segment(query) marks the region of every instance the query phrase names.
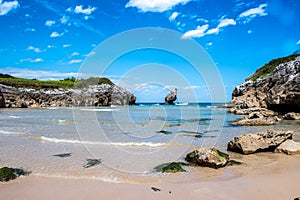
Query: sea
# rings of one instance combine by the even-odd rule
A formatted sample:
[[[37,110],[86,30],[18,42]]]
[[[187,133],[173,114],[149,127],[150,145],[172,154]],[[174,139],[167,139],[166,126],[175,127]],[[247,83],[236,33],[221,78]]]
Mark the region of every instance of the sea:
[[[157,181],[164,179],[174,182],[204,180],[210,177],[229,177],[240,176],[243,172],[243,168],[232,170],[232,168],[219,170],[190,167],[185,167],[187,173],[171,174],[162,173],[155,170],[161,164],[173,162],[183,162],[186,154],[200,147],[215,147],[222,151],[226,152],[227,143],[236,136],[247,133],[252,133],[269,129],[296,130],[296,137],[299,137],[299,122],[291,121],[286,121],[270,126],[259,127],[233,126],[230,123],[244,116],[230,114],[226,108],[219,108],[223,103],[183,103],[172,105],[163,105],[155,103],[141,103],[135,106],[87,107],[56,107],[33,109],[0,109],[0,167],[7,166],[21,168],[30,171],[32,175],[38,176],[80,179],[94,179],[109,182],[130,182],[135,183]],[[88,159],[99,159],[100,164],[87,168],[84,167]],[[276,156],[268,155],[268,159],[260,166],[276,163]],[[237,160],[241,159],[239,155],[233,155]],[[56,156],[64,153],[66,156]],[[253,167],[259,167],[254,162]]]

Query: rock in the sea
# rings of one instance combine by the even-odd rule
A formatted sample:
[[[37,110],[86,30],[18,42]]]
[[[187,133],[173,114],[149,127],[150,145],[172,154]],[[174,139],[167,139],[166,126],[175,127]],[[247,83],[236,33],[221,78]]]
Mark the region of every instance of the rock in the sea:
[[[293,135],[291,131],[282,131],[269,130],[265,131],[252,134],[247,134],[236,137],[234,137],[234,139],[228,143],[227,150],[244,154],[250,154],[258,152],[262,152],[269,151],[273,152],[275,149],[277,147],[282,143],[288,139],[292,139],[292,135]]]
[[[275,152],[288,154],[289,155],[300,154],[300,143],[298,142],[296,142],[292,140],[286,140],[286,141],[280,144],[275,150]]]
[[[0,168],[0,181],[5,182],[15,179],[20,176],[23,175],[27,175],[31,172],[28,172],[22,169],[15,168],[3,167],[4,168]]]
[[[291,112],[286,114],[283,116],[283,119],[288,120],[300,120],[300,113]]]
[[[101,159],[87,159],[86,162],[83,167],[86,168],[87,168],[97,165],[101,163]]]
[[[61,89],[55,89],[49,90],[39,89],[41,90],[22,88],[16,88],[0,84],[0,107],[13,108],[21,108],[50,107],[60,107],[83,106],[100,106],[123,105],[135,105],[136,97],[125,89],[115,85],[104,84],[98,85],[91,85],[84,88],[78,88],[65,90]]]
[[[229,160],[229,155],[224,153],[220,151],[215,148],[200,148],[186,155],[186,161],[196,164],[200,166],[213,168],[217,169],[218,168],[225,167],[227,164]]]
[[[273,60],[261,68],[257,70],[255,74],[248,78],[248,80],[235,88],[232,94],[232,99],[229,105],[232,109],[232,111],[236,110],[252,108],[256,107],[263,108],[267,108],[274,111],[286,113],[289,112],[300,112],[300,54],[295,54],[290,56]]]
[[[174,104],[173,102],[177,99],[177,90],[175,87],[175,89],[169,92],[165,98],[165,104],[175,105]]]

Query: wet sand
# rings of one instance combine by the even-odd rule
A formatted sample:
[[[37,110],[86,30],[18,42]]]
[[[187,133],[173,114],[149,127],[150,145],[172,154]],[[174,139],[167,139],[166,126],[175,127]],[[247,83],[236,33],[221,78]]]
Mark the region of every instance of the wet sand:
[[[33,176],[25,177],[6,183],[1,183],[0,188],[0,199],[24,199],[32,200],[68,199],[72,200],[89,199],[124,199],[132,200],[168,199],[194,199],[209,200],[213,199],[217,200],[240,199],[250,200],[257,199],[270,199],[274,200],[293,199],[300,196],[300,188],[299,184],[300,180],[300,168],[292,170],[283,170],[280,172],[264,174],[259,175],[255,173],[232,179],[223,180],[217,179],[188,183],[179,183],[157,182],[141,184],[115,183],[105,183],[101,181],[92,180],[74,179],[49,178]],[[150,188],[155,187],[161,190],[156,192]]]

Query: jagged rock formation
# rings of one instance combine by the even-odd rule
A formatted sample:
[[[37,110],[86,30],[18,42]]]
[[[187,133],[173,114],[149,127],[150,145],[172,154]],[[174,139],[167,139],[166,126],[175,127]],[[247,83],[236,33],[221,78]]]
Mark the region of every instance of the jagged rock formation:
[[[177,88],[175,88],[175,89],[169,92],[165,98],[165,104],[175,105],[174,104],[173,102],[177,99]]]
[[[289,131],[283,131],[267,130],[269,131],[265,131],[252,134],[247,134],[236,137],[228,143],[227,150],[244,154],[252,154],[252,153],[269,151],[273,152],[278,146],[284,142],[289,139],[292,139],[293,134]]]
[[[274,60],[267,64],[261,68],[245,82],[235,88],[232,94],[232,99],[230,103],[227,107],[232,107],[231,112],[235,113],[237,110],[253,108],[264,108],[272,110],[278,112],[282,113],[293,112],[300,112],[300,54]]]
[[[106,84],[89,86],[88,88],[78,89],[71,89],[65,90],[61,89],[47,90],[37,90],[33,89],[17,88],[0,84],[0,107],[10,108],[45,107],[53,107],[88,106],[99,106],[122,105],[135,105],[136,97],[128,91],[118,86]]]

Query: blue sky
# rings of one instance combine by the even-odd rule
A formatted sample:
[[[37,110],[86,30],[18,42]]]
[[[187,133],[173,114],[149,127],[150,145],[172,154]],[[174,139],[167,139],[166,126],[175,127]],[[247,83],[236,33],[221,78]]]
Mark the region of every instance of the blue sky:
[[[226,100],[230,100],[233,87],[242,82],[258,68],[271,59],[288,55],[300,49],[300,0],[294,0],[200,0],[120,0],[116,1],[102,0],[59,0],[0,0],[0,73],[8,73],[21,77],[44,79],[58,79],[77,75],[82,72],[81,67],[95,52],[96,47],[102,42],[115,35],[131,29],[147,27],[156,27],[170,29],[182,34],[180,40],[194,40],[205,49],[212,59],[220,72],[224,84],[226,95]],[[142,52],[131,53],[115,62],[116,68],[112,67],[105,75],[123,86],[136,93],[139,101],[159,101],[158,96],[165,94],[168,88],[177,87],[183,101],[188,101],[189,96],[184,89],[188,86],[171,84],[144,83],[142,78],[137,82],[130,85],[128,81],[119,81],[124,74],[140,65],[146,65],[152,63],[173,67],[190,80],[189,85],[196,94],[197,101],[211,101],[211,96],[205,80],[197,77],[185,61],[168,54],[154,50],[146,50]],[[153,76],[167,77],[165,73],[159,73]],[[133,75],[143,77],[142,71]],[[101,55],[97,55],[97,59],[101,59]]]

